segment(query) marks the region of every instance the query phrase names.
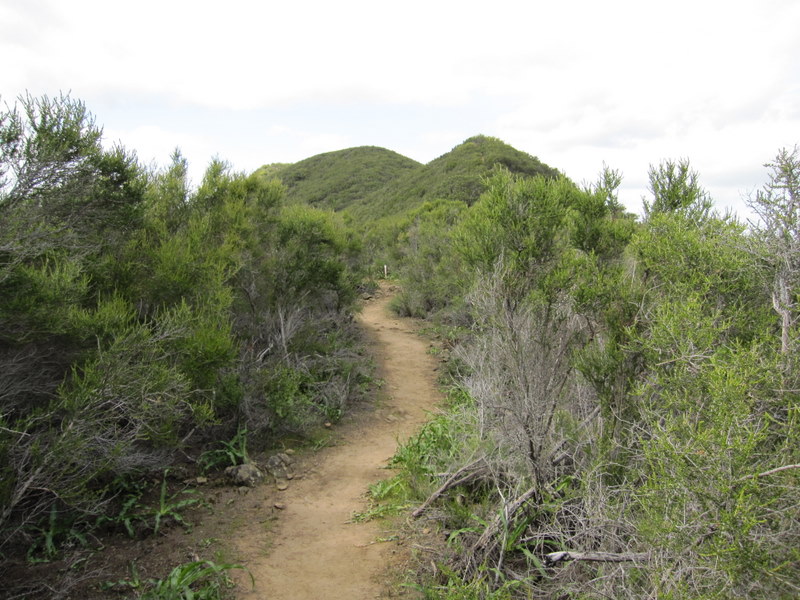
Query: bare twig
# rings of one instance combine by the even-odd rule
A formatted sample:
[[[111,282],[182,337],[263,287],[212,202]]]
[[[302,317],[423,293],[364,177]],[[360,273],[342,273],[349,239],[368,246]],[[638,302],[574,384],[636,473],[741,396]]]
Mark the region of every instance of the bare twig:
[[[608,562],[646,562],[650,560],[650,553],[620,553],[598,552],[586,552],[560,551],[545,554],[545,563],[549,565],[554,565],[560,562],[575,561]]]
[[[532,498],[535,496],[538,490],[536,486],[530,488],[510,503],[504,505],[503,509],[487,527],[474,545],[472,553],[475,554],[497,543],[496,537],[499,530],[503,523],[510,521],[518,510]]]
[[[415,519],[420,517],[425,510],[437,499],[448,490],[452,488],[465,483],[478,477],[487,472],[485,463],[485,459],[482,457],[460,468],[449,477],[444,484],[431,494],[426,501],[411,513],[411,517]]]
[[[772,469],[753,475],[749,475],[739,478],[737,482],[745,481],[752,478],[759,478],[769,476],[783,471],[800,468],[800,464],[793,464],[789,465],[786,465]]]

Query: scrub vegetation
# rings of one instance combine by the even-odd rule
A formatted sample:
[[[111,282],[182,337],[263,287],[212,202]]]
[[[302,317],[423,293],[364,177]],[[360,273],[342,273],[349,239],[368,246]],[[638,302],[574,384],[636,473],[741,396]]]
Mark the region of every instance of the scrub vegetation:
[[[770,183],[749,200],[760,221],[745,226],[732,216],[717,214],[686,159],[653,165],[641,221],[622,211],[615,194],[622,175],[606,168],[595,184],[581,189],[565,178],[525,177],[501,170],[488,179],[481,199],[469,208],[439,207],[417,213],[404,230],[403,294],[395,306],[402,313],[427,316],[451,345],[451,407],[397,453],[393,503],[422,502],[413,515],[447,542],[419,552],[420,584],[426,598],[785,598],[798,595],[800,520],[796,507],[800,489],[800,381],[797,368],[800,151],[782,149],[767,167]]]
[[[131,535],[156,534],[166,521],[181,522],[180,513],[199,499],[166,488],[166,471],[177,463],[200,461],[206,467],[221,449],[234,457],[271,447],[283,435],[303,436],[322,423],[337,420],[353,401],[363,396],[370,373],[360,352],[350,314],[361,278],[359,240],[337,216],[308,206],[283,204],[284,186],[277,180],[238,173],[221,161],[212,161],[196,188],[187,179],[187,162],[177,150],[165,169],[146,169],[123,147],[108,149],[101,144],[101,131],[82,103],[68,97],[44,98],[24,97],[0,114],[0,495],[0,554],[9,557],[27,553],[35,560],[56,558],[63,548],[84,544],[89,536],[113,529]],[[217,572],[200,564],[195,573]]]
[[[565,175],[493,138],[477,135],[425,166],[381,148],[355,148],[244,174],[215,159],[198,186],[191,185],[179,150],[165,168],[145,168],[124,147],[104,148],[102,133],[83,104],[70,98],[23,98],[0,115],[0,555],[46,562],[104,530],[132,536],[152,535],[203,500],[190,491],[168,487],[169,470],[187,462],[205,471],[238,464],[289,435],[306,436],[321,424],[338,419],[366,391],[371,377],[351,317],[359,291],[387,265],[403,289],[393,302],[397,313],[428,319],[430,330],[443,339],[449,405],[397,452],[396,476],[372,489],[376,515],[406,510],[433,541],[420,545],[412,584],[426,598],[793,598],[800,594],[800,376],[798,372],[800,265],[800,150],[782,149],[766,167],[770,182],[750,198],[754,224],[717,213],[687,159],[653,164],[642,218],[626,213],[616,197],[622,174],[605,167],[593,185],[577,186]],[[129,578],[109,586],[144,597],[224,597],[233,563],[195,561],[176,566],[164,579]]]

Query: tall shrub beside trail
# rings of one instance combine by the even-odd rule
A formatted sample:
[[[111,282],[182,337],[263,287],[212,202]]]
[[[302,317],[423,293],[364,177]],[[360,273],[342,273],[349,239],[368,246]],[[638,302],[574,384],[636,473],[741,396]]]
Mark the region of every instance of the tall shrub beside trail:
[[[565,244],[565,222],[567,209],[580,191],[565,178],[553,180],[540,176],[528,179],[517,177],[504,170],[499,170],[487,183],[487,190],[467,214],[454,235],[456,249],[469,269],[486,276],[493,272],[500,261],[504,264],[504,280],[509,288],[506,293],[514,295],[514,300],[521,298],[534,286],[541,286],[542,275],[550,269]]]
[[[26,538],[45,515],[87,527],[109,508],[107,490],[119,482],[165,468],[191,443],[214,442],[208,436],[221,435],[227,440],[255,424],[250,409],[255,405],[271,419],[258,441],[267,444],[290,423],[310,423],[294,413],[302,408],[318,419],[335,417],[360,390],[365,372],[356,368],[351,335],[344,326],[358,276],[359,249],[348,230],[327,213],[281,208],[282,184],[235,172],[224,162],[213,160],[196,190],[189,181],[187,162],[177,150],[166,169],[147,171],[124,148],[102,149],[100,132],[82,103],[63,97],[21,100],[19,105],[0,114],[0,460],[0,547]],[[278,382],[288,372],[294,387]]]
[[[582,191],[566,182],[519,181],[499,173],[456,229],[457,251],[474,276],[466,298],[475,311],[471,331],[458,350],[458,385],[471,396],[470,434],[481,439],[468,446],[495,449],[454,467],[449,456],[427,458],[430,472],[449,470],[440,494],[428,500],[444,512],[453,550],[441,585],[491,597],[768,598],[796,595],[799,521],[792,507],[798,488],[799,470],[796,369],[787,351],[796,333],[791,296],[793,154],[783,151],[775,161],[773,179],[758,200],[775,227],[748,230],[734,219],[717,215],[687,161],[667,162],[650,170],[653,200],[647,203],[646,218],[637,225],[621,211],[613,193],[620,177],[607,169],[596,186]],[[459,507],[446,498],[451,494],[460,498]]]
[[[453,251],[453,231],[468,208],[463,202],[451,200],[428,201],[411,212],[403,221],[394,224],[398,233],[391,243],[395,249],[394,261],[398,266],[403,286],[399,294],[393,301],[392,305],[395,310],[404,315],[422,318],[435,315],[445,320],[458,322],[460,309],[457,302],[463,275],[458,255]]]
[[[796,146],[790,150],[785,148],[780,150],[774,160],[766,165],[769,169],[769,182],[749,200],[748,204],[760,221],[755,226],[756,245],[770,280],[773,308],[780,317],[781,339],[781,351],[787,358],[794,353],[797,346],[798,314],[797,296],[800,285],[800,148]]]
[[[237,276],[238,306],[235,327],[244,344],[239,368],[244,388],[239,417],[254,439],[262,442],[276,435],[301,434],[326,421],[338,419],[352,401],[362,395],[368,369],[355,350],[355,332],[349,314],[362,273],[360,266],[360,245],[354,235],[335,215],[305,206],[290,206],[277,211],[261,243],[252,249],[253,263],[246,265]]]
[[[470,288],[463,291],[473,324],[470,333],[455,352],[461,366],[459,384],[472,398],[480,440],[469,446],[497,449],[482,456],[471,456],[469,465],[440,465],[470,482],[458,491],[465,498],[462,515],[474,511],[473,516],[456,522],[459,532],[453,535],[464,552],[455,565],[460,577],[507,590],[509,573],[538,572],[545,552],[563,545],[567,539],[594,538],[592,549],[618,550],[620,529],[610,520],[603,540],[598,529],[582,530],[597,517],[601,504],[581,495],[580,474],[595,470],[602,451],[593,445],[604,434],[599,395],[575,369],[576,354],[596,339],[608,339],[603,305],[614,293],[611,283],[619,279],[623,252],[634,226],[614,200],[614,185],[580,189],[566,179],[520,178],[500,169],[488,182],[486,192],[454,229],[455,251],[471,276],[462,279]],[[603,490],[599,477],[585,489]]]
[[[133,308],[116,289],[123,279],[119,251],[142,224],[145,178],[134,157],[120,148],[105,151],[100,143],[101,133],[83,104],[68,97],[50,98],[25,97],[0,115],[0,342],[0,447],[3,475],[0,490],[0,545],[16,535],[26,523],[37,519],[55,502],[71,503],[100,471],[91,466],[72,462],[76,429],[68,427],[59,399],[74,367],[88,361],[121,330],[129,328],[134,317]]]
[[[786,508],[796,491],[796,479],[780,470],[785,464],[797,464],[798,452],[789,450],[797,436],[796,423],[774,418],[776,405],[796,407],[795,394],[783,384],[779,342],[770,334],[774,327],[763,273],[744,228],[734,220],[694,209],[692,204],[651,215],[630,246],[648,292],[641,311],[640,326],[630,342],[645,366],[630,397],[639,407],[633,438],[636,443],[629,470],[641,479],[631,493],[635,508],[630,512],[640,547],[650,551],[650,564],[640,594],[687,598],[724,597],[781,597],[791,590],[797,574],[794,544],[800,523]],[[776,479],[763,474],[775,471]]]

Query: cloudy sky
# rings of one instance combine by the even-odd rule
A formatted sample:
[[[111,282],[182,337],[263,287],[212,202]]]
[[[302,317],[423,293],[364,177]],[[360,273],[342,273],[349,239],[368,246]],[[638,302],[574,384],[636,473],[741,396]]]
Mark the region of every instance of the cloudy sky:
[[[275,0],[157,0],[0,0],[0,97],[7,104],[26,91],[35,95],[67,93],[86,102],[108,140],[136,150],[142,162],[165,164],[175,146],[189,159],[196,182],[212,156],[227,160],[239,171],[250,171],[265,163],[298,161],[318,153],[363,145],[384,146],[421,162],[429,162],[475,134],[493,135],[557,168],[579,183],[594,181],[604,162],[625,175],[620,200],[639,213],[649,166],[667,158],[688,158],[719,206],[743,212],[743,199],[766,181],[764,165],[779,149],[800,143],[800,1],[796,0],[604,0],[457,0],[361,1]]]

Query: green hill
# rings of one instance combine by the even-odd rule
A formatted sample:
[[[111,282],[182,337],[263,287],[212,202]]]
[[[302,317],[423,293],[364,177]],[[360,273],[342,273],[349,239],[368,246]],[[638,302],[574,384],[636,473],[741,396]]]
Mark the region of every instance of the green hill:
[[[420,168],[420,163],[384,148],[366,146],[319,154],[293,164],[283,165],[265,165],[257,171],[267,177],[278,177],[287,188],[286,196],[287,202],[308,204],[320,208],[339,211],[390,183],[405,173]]]
[[[373,219],[404,212],[419,205],[428,200],[442,199],[459,200],[471,205],[478,199],[483,190],[482,179],[498,165],[508,168],[511,172],[533,176],[539,174],[554,177],[559,174],[557,170],[548,166],[529,154],[519,151],[496,138],[480,135],[468,139],[450,151],[427,164],[405,173],[400,177],[354,203],[349,210],[354,216]]]
[[[558,172],[527,153],[517,150],[496,138],[479,135],[467,140],[447,153],[424,165],[387,149],[369,146],[348,149],[320,154],[293,164],[279,164],[265,165],[257,171],[267,177],[279,177],[287,189],[286,200],[293,203],[304,203],[320,208],[338,211],[345,210],[360,221],[371,221],[406,212],[429,200],[444,199],[456,200],[471,204],[478,199],[483,190],[482,180],[499,164],[516,174],[557,176]]]

